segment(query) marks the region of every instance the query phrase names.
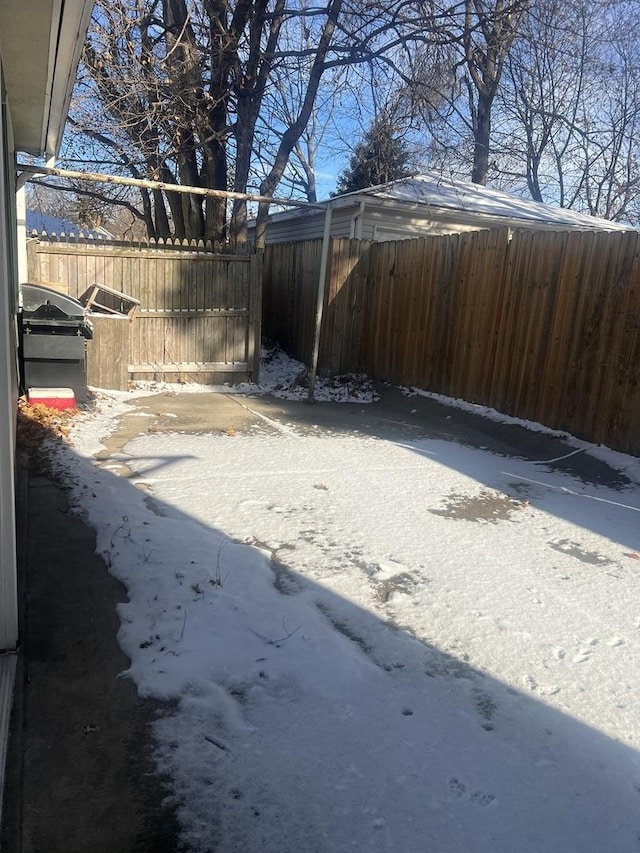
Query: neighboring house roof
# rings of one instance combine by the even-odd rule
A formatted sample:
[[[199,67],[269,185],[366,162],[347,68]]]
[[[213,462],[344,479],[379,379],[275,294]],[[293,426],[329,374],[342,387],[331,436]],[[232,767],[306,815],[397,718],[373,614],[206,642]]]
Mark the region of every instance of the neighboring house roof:
[[[36,155],[55,156],[58,151],[75,77],[77,66],[94,0],[28,0],[0,0],[0,50],[16,149]]]
[[[96,239],[110,238],[113,236],[107,229],[101,228],[89,229],[75,223],[70,220],[63,219],[38,211],[27,209],[26,214],[26,224],[27,236],[33,232],[59,235],[62,234],[69,235],[74,234]]]
[[[341,197],[362,196],[452,210],[460,210],[481,215],[499,216],[512,220],[539,222],[580,227],[630,230],[631,226],[576,212],[572,210],[532,201],[489,187],[457,179],[446,178],[436,173],[425,172],[418,175],[352,193]]]
[[[335,208],[356,205],[363,202],[368,206],[402,208],[415,211],[426,218],[441,216],[451,219],[456,213],[478,218],[481,223],[483,219],[504,221],[505,226],[525,227],[529,224],[541,224],[563,228],[615,230],[631,230],[632,226],[525,199],[496,189],[456,179],[446,178],[436,173],[426,172],[417,175],[335,197],[319,203],[330,204]],[[269,221],[278,222],[318,215],[313,209],[273,213]]]

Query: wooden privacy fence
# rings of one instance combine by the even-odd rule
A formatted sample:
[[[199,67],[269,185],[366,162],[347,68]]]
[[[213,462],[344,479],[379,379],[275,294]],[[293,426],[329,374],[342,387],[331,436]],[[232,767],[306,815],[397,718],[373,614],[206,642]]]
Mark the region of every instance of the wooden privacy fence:
[[[626,452],[640,454],[640,232],[509,232],[505,229],[383,243],[333,239],[320,348],[320,369],[332,374],[363,371],[377,379],[420,388],[495,408],[504,413],[535,421]],[[264,333],[282,340],[298,358],[308,363],[311,351],[320,241],[267,246],[264,269]]]
[[[122,325],[95,317],[96,335],[90,346],[90,384],[119,388],[127,378],[210,383],[258,381],[260,355],[262,255],[248,250],[244,253],[232,252],[225,247],[175,241],[133,244],[98,240],[48,238],[44,235],[28,241],[28,280],[65,290],[78,299],[97,282],[138,299],[141,307],[123,334]]]

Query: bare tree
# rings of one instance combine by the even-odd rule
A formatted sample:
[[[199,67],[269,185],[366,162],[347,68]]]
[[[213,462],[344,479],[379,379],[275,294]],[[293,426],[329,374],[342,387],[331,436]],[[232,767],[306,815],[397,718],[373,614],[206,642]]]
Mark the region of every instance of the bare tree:
[[[429,155],[443,169],[458,171],[465,167],[474,183],[487,184],[491,164],[492,126],[494,104],[501,84],[506,61],[527,16],[530,0],[463,0],[442,10],[436,18],[437,25],[431,30],[428,43],[411,60],[406,73],[405,96],[411,100],[415,114],[421,115],[425,134],[430,138]]]
[[[596,4],[582,0],[536,0],[520,39],[509,57],[507,73],[508,84],[502,90],[499,107],[505,135],[498,142],[505,170],[515,183],[522,176],[533,199],[539,201],[549,201],[611,219],[630,219],[637,222],[639,190],[637,172],[640,119],[640,57],[637,16],[625,1]]]
[[[307,125],[293,148],[278,191],[280,196],[302,197],[311,203],[318,200],[316,166],[318,155],[331,144],[336,134],[336,125],[344,116],[343,103],[351,102],[356,97],[350,79],[350,67],[337,67],[323,75]],[[299,73],[289,73],[276,80],[275,84],[280,96],[278,100],[271,99],[269,106],[270,111],[261,117],[256,136],[255,157],[262,170],[266,170],[273,152],[270,137],[276,136],[280,128],[280,142],[282,135],[295,119],[291,108],[300,102],[307,72],[305,65],[301,64]]]
[[[528,7],[528,0],[495,0],[491,3],[484,0],[466,0],[462,38],[466,66],[465,83],[468,94],[469,109],[474,142],[473,161],[471,180],[475,183],[486,185],[489,171],[492,119],[492,110],[501,80],[505,64],[513,43],[523,24]]]
[[[309,195],[313,196],[313,144],[308,129],[316,119],[323,77],[345,67],[371,62],[395,64],[398,52],[425,39],[433,12],[417,0],[387,3],[376,0],[328,0],[316,5],[304,0],[97,0],[72,113],[76,128],[69,151],[73,165],[93,159],[113,170],[126,170],[130,175],[192,186],[273,195],[280,182],[297,167],[302,170]],[[218,239],[227,234],[234,241],[244,241],[247,235],[247,209],[245,201],[235,201],[230,211],[223,200],[186,194],[140,191],[140,212],[150,235]],[[264,206],[258,211],[257,239],[263,239],[267,213]]]

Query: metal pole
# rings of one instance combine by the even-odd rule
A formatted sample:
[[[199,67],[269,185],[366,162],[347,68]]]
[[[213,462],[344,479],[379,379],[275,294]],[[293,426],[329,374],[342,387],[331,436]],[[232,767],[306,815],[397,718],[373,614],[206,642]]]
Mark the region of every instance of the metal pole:
[[[331,241],[331,231],[332,209],[331,205],[327,204],[325,214],[323,238],[319,276],[315,326],[313,348],[309,376],[309,388],[306,403],[315,403],[314,392],[318,363],[320,337],[323,315],[329,250]]]
[[[210,197],[229,199],[235,199],[293,207],[318,209],[324,207],[323,204],[271,197],[182,185],[171,184],[164,182],[72,170],[31,165],[18,163],[16,167],[20,174],[17,179],[21,183],[30,178],[24,176],[32,176],[47,175],[69,179],[82,180],[123,186],[127,186]]]

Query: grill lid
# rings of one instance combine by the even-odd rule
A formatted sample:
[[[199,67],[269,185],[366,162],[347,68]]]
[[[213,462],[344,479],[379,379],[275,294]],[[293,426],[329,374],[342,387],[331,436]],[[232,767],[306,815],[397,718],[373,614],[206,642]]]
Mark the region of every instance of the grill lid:
[[[21,285],[22,308],[24,316],[45,319],[69,319],[84,320],[88,312],[79,301],[57,291],[39,284],[26,283]]]

